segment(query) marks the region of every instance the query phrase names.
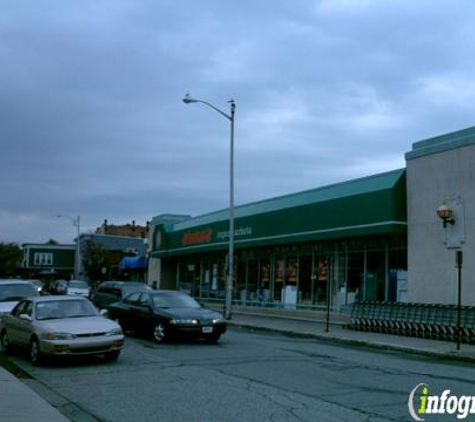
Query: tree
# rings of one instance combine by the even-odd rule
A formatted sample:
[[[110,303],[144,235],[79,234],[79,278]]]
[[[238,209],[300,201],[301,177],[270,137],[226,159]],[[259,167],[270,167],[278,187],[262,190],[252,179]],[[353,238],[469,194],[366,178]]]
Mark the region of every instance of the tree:
[[[84,269],[84,271],[89,280],[101,280],[103,276],[101,269],[108,266],[108,256],[107,251],[103,249],[101,245],[90,240],[88,240],[84,251],[82,255],[82,262]]]
[[[3,278],[13,277],[17,275],[21,266],[23,255],[21,247],[17,244],[13,243],[0,243],[0,277]]]

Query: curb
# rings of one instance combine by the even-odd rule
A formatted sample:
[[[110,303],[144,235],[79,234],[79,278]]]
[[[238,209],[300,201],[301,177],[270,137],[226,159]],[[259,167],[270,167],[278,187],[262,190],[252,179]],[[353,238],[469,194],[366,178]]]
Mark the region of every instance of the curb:
[[[470,357],[470,356],[453,354],[445,352],[440,352],[418,349],[406,346],[399,346],[390,344],[366,341],[367,340],[347,339],[339,337],[307,333],[299,333],[294,331],[276,328],[256,326],[250,324],[235,322],[231,320],[228,324],[247,329],[251,329],[257,331],[279,333],[287,336],[303,338],[311,338],[330,343],[335,343],[345,345],[350,345],[358,347],[370,348],[370,349],[404,353],[435,358],[437,359],[471,363],[475,363],[475,357]]]

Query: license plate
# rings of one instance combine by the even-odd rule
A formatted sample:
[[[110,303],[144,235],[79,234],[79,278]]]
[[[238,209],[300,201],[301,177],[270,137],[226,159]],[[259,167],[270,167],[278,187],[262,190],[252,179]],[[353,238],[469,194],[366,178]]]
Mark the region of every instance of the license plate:
[[[205,333],[212,333],[213,331],[213,327],[202,327],[202,332]]]

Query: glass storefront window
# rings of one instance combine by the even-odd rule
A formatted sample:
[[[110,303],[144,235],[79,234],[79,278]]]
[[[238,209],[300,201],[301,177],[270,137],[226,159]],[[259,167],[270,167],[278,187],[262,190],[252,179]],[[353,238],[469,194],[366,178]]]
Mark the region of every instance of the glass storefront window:
[[[311,307],[320,308],[325,305],[329,295],[331,305],[336,307],[350,304],[357,300],[399,300],[407,293],[407,251],[402,240],[396,239],[373,238],[375,239],[354,239],[340,242],[299,245],[251,250],[238,250],[235,257],[235,276],[233,292],[235,304],[245,305],[282,307],[290,309]],[[177,288],[198,297],[209,298],[213,300],[224,300],[227,273],[225,255],[216,253],[212,255],[198,257],[191,261],[175,263]]]
[[[235,294],[234,293],[235,299],[242,301],[247,301],[247,285],[246,281],[247,275],[247,266],[245,261],[239,260],[236,265],[237,269],[235,272],[235,290],[234,288]]]
[[[328,269],[328,260],[327,256],[318,256],[316,259],[316,276],[315,280],[313,302],[316,304],[322,304],[326,303],[327,299],[327,293],[329,276]]]
[[[313,271],[312,256],[301,256],[300,260],[299,275],[299,302],[303,305],[311,305],[312,301],[313,283],[314,276]]]
[[[192,263],[181,263],[179,271],[180,277],[178,281],[178,290],[196,297],[199,295],[200,285],[200,264]]]
[[[273,300],[276,302],[281,302],[282,298],[282,291],[284,287],[285,275],[286,277],[285,270],[285,258],[281,257],[276,257],[274,271],[274,279]]]
[[[360,299],[361,301],[363,298],[363,290],[364,266],[364,252],[348,252],[347,267],[347,289],[348,293],[355,297],[356,300]]]
[[[297,257],[293,257],[291,258],[287,258],[287,268],[285,276],[286,276],[285,279],[286,285],[290,285],[295,286],[297,285],[298,277],[298,261]]]
[[[265,256],[260,259],[260,272],[259,289],[258,300],[268,302],[270,298],[270,283],[271,273],[270,260],[270,256]]]
[[[370,300],[385,301],[385,269],[386,265],[385,258],[385,251],[368,251],[366,255],[367,264],[365,284],[365,291],[364,300]]]
[[[389,266],[389,275],[388,298],[389,301],[407,301],[407,250],[402,249],[389,250],[388,264]]]
[[[248,261],[247,266],[247,270],[248,282],[247,286],[248,294],[248,300],[253,302],[258,300],[258,292],[259,288],[258,287],[259,269],[258,260],[254,259]]]

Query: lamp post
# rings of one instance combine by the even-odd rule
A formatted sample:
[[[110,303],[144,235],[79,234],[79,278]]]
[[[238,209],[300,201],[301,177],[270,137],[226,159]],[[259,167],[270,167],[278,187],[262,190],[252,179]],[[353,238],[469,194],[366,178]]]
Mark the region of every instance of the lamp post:
[[[455,259],[457,271],[457,285],[458,289],[457,310],[457,331],[456,338],[457,350],[460,350],[462,331],[461,322],[462,300],[462,277],[463,255],[462,246],[465,240],[464,237],[464,222],[463,201],[460,197],[448,203],[444,203],[438,207],[437,212],[438,217],[443,221],[443,225],[446,237],[445,243],[448,249],[455,250]]]
[[[236,105],[233,99],[229,100],[230,106],[230,114],[226,113],[209,103],[205,101],[193,98],[187,93],[183,100],[184,104],[197,103],[202,103],[213,109],[230,121],[230,156],[229,179],[229,184],[230,188],[229,193],[229,241],[228,264],[228,274],[225,291],[225,302],[224,313],[225,319],[231,319],[232,297],[234,274],[234,118]]]
[[[72,221],[73,225],[77,227],[76,252],[75,267],[75,279],[79,281],[80,261],[80,216],[73,217],[61,215],[56,216],[60,218],[64,217],[69,219]]]

